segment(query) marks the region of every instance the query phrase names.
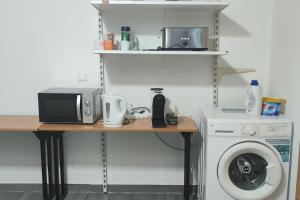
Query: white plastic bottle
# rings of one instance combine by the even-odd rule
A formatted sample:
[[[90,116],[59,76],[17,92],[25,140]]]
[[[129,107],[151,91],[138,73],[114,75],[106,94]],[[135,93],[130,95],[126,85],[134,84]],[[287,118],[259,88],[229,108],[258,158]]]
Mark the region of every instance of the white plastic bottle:
[[[246,108],[246,113],[248,113],[250,115],[257,116],[261,115],[262,105],[262,89],[259,85],[258,81],[256,80],[252,80],[249,87],[247,91]]]

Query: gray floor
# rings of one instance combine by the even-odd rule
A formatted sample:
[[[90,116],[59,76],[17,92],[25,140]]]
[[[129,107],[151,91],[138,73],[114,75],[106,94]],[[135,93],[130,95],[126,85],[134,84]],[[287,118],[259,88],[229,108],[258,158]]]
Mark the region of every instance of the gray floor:
[[[110,192],[107,194],[101,193],[101,186],[81,185],[69,185],[69,192],[65,200],[183,200],[182,186],[110,186]],[[41,185],[6,185],[0,184],[0,200],[42,200]]]
[[[97,193],[80,193],[73,192],[69,193],[65,200],[183,200],[183,198],[182,194],[162,194],[140,193],[111,193],[107,194]],[[16,192],[9,191],[7,192],[0,192],[0,200],[42,200],[42,193],[40,192],[24,192],[20,191]]]

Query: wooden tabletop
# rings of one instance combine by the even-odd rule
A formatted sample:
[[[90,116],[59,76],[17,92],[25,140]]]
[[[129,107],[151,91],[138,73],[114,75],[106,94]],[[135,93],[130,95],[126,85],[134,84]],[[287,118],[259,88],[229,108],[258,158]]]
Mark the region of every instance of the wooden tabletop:
[[[0,131],[3,132],[26,132],[24,131],[29,132],[38,131],[38,130],[41,125],[40,121],[39,123],[39,118],[38,116],[20,115],[0,115]]]
[[[43,124],[39,122],[39,116],[14,115],[0,115],[0,132],[20,132],[24,131],[28,132],[39,131],[61,131],[84,132],[163,132],[178,133],[187,132],[194,133],[198,132],[197,126],[193,120],[189,118],[185,117],[179,117],[178,121],[178,125],[167,126],[166,128],[152,128],[151,119],[140,119],[132,121],[128,124],[118,128],[109,128],[105,127],[99,122],[91,125],[77,124]]]
[[[135,120],[126,125],[121,126],[123,127],[115,128],[107,128],[105,127],[100,123],[99,122],[93,125],[71,124],[42,124],[39,129],[41,131],[61,131],[84,132],[158,132],[165,133],[167,132],[172,133],[176,133],[187,132],[194,133],[199,132],[195,123],[192,119],[185,117],[179,117],[178,124],[179,125],[174,125],[166,127],[167,128],[152,128],[152,126],[151,119],[141,119]]]

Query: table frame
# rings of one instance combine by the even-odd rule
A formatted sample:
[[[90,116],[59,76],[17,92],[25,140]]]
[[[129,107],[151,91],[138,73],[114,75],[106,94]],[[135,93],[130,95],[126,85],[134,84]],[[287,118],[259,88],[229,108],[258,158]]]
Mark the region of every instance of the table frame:
[[[107,128],[98,123],[92,125],[52,124],[40,124],[38,116],[31,116],[21,115],[17,116],[9,115],[0,115],[0,132],[33,132],[39,140],[40,146],[40,152],[42,176],[43,200],[64,200],[68,192],[67,181],[66,183],[67,172],[64,159],[64,138],[63,136],[65,131],[78,132],[144,132],[180,133],[184,139],[184,200],[190,200],[191,193],[190,174],[190,163],[191,141],[191,135],[194,133],[199,132],[193,120],[189,119],[186,117],[179,118],[179,122],[177,126],[171,126],[167,128],[159,128],[153,129],[152,127],[151,120],[147,119],[141,119],[133,122],[120,128]]]
[[[67,171],[65,166],[64,155],[64,142],[63,131],[54,132],[42,131],[38,131],[33,133],[36,135],[40,142],[41,161],[42,173],[43,200],[52,200],[55,196],[55,200],[64,200],[68,192],[68,187],[66,181],[66,177]],[[190,200],[191,189],[190,180],[190,160],[191,138],[192,132],[182,132],[181,134],[185,141],[184,150],[184,200]]]
[[[40,144],[41,161],[42,175],[43,200],[51,200],[55,197],[56,200],[63,200],[66,196],[68,192],[68,187],[66,181],[66,170],[64,160],[64,150],[63,133],[62,131],[58,132],[42,132],[38,131],[33,133],[38,137]]]

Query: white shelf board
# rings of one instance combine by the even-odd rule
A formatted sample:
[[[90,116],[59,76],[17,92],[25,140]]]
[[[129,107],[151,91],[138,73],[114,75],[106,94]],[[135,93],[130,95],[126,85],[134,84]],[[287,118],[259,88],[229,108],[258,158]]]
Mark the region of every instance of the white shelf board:
[[[226,55],[229,53],[226,51],[129,51],[111,50],[94,50],[95,55],[96,54],[111,55],[194,55],[213,56],[219,56]]]
[[[102,1],[96,0],[90,1],[93,6],[99,10],[142,10],[140,9],[149,10],[191,10],[208,11],[212,11],[217,12],[221,11],[231,4],[227,1],[221,1],[217,2],[207,1],[169,1],[137,0],[131,0],[127,1],[119,0],[110,0],[108,4],[103,4]]]

